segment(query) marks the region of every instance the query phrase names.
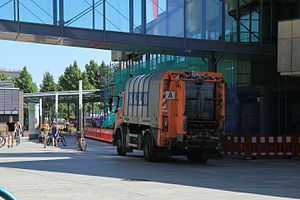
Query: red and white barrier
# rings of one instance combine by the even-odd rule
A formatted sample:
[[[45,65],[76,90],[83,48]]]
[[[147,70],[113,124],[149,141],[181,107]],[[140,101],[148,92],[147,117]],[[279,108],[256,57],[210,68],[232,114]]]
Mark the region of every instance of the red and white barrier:
[[[300,157],[300,136],[294,136],[294,146],[295,152],[293,153],[297,156],[295,157]]]
[[[262,157],[300,157],[300,136],[242,136],[234,135],[232,136],[225,136],[223,144],[223,148],[221,152],[223,155],[227,155],[238,156],[249,158]]]
[[[85,137],[99,140],[108,142],[112,142],[113,138],[114,130],[112,129],[97,128],[93,127],[85,127],[84,130],[84,135]]]

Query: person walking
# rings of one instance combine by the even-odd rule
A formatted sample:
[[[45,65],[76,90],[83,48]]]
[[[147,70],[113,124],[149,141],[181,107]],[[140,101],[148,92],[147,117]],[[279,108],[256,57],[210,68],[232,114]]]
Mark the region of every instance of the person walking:
[[[16,124],[13,120],[13,116],[9,116],[8,121],[6,125],[6,133],[8,137],[8,148],[13,147],[14,139],[14,135],[16,131]]]
[[[52,135],[52,146],[54,147],[58,147],[59,132],[58,131],[59,129],[56,122],[53,122],[51,127]]]
[[[21,133],[23,132],[23,128],[20,122],[18,120],[16,123],[16,133],[15,131],[17,142],[16,140],[17,144],[17,146],[20,142]]]
[[[44,145],[44,149],[45,147],[46,149],[47,137],[50,130],[49,122],[48,119],[45,119],[45,120],[41,127],[41,131],[42,141]]]

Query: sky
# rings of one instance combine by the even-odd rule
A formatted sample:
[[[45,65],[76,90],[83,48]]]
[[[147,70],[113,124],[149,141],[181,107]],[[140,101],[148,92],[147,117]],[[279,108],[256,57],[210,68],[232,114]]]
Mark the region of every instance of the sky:
[[[89,63],[90,60],[95,60],[99,64],[101,64],[102,60],[108,63],[111,61],[111,51],[97,49],[83,48],[41,44],[10,41],[0,40],[0,66],[9,69],[21,69],[26,65],[32,76],[35,83],[39,86],[41,82],[43,77],[43,73],[47,71],[54,75],[55,81],[57,81],[59,76],[63,74],[66,67],[73,63],[74,60],[76,60],[81,70],[84,70],[85,64]]]

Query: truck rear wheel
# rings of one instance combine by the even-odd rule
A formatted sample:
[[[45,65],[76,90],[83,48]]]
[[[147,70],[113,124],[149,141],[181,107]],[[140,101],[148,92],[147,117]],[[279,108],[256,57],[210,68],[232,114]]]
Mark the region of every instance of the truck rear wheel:
[[[197,152],[190,152],[187,154],[187,158],[190,162],[197,163],[206,163],[208,160],[208,158],[204,157],[201,153]]]
[[[145,160],[151,162],[157,161],[157,148],[154,143],[153,139],[150,134],[147,134],[145,137],[144,141],[143,150]]]
[[[117,150],[117,154],[120,156],[126,156],[126,153],[125,142],[121,134],[119,132],[119,135],[116,141]]]

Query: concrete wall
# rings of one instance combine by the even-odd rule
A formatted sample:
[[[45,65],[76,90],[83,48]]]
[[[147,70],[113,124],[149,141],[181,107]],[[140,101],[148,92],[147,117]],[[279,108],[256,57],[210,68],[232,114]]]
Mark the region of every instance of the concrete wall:
[[[300,19],[296,19],[298,20],[291,20],[279,22],[278,29],[278,66],[277,68],[281,75],[300,75],[300,23]]]
[[[18,103],[18,114],[12,114],[14,116],[15,116],[14,120],[16,121],[18,117],[18,121],[23,125],[24,125],[24,96],[23,91],[17,91],[19,92]],[[11,114],[12,113],[4,115],[2,114],[1,113],[0,117],[2,116],[4,121],[0,122],[0,132],[2,132],[6,131],[6,122],[3,122],[7,120],[4,118],[6,118],[10,115],[11,115]],[[4,103],[5,102],[0,102],[0,103]]]

